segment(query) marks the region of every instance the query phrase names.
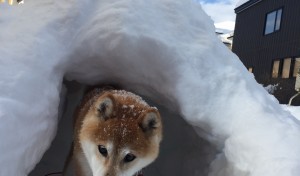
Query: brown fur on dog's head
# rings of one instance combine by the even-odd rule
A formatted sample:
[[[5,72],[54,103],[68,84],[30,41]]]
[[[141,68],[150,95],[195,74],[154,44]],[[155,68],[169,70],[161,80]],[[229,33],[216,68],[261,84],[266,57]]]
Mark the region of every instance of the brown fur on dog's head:
[[[89,164],[94,175],[97,174],[100,176],[107,174],[113,176],[117,175],[132,176],[135,172],[149,164],[157,158],[159,151],[159,145],[162,138],[162,127],[160,114],[156,108],[151,107],[140,98],[140,97],[128,92],[119,90],[107,90],[105,91],[95,90],[91,92],[83,102],[83,106],[79,114],[79,122],[75,124],[77,128],[76,143],[80,150],[82,150]],[[97,169],[97,165],[99,165],[100,170]]]

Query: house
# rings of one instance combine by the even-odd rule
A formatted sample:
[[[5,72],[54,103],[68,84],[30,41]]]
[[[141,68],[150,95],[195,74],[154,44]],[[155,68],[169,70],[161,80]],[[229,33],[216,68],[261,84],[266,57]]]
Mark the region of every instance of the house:
[[[265,86],[278,84],[277,90],[274,93],[275,97],[282,103],[286,104],[292,95],[296,94],[295,87],[295,78],[300,65],[300,0],[249,0],[235,9],[236,17],[236,22],[233,41],[233,52],[237,54],[247,69],[253,73],[257,82]],[[294,99],[293,104],[296,105],[300,105],[300,97]]]

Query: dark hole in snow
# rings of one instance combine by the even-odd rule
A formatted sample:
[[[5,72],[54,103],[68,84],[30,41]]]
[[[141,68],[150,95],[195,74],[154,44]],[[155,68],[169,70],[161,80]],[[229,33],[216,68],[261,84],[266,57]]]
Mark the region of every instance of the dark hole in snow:
[[[148,99],[144,98],[151,106],[156,106],[159,110],[161,114],[163,122],[163,139],[160,150],[160,154],[157,160],[142,171],[145,176],[164,176],[168,175],[177,176],[207,176],[209,171],[209,166],[215,157],[217,152],[216,148],[206,140],[198,136],[192,127],[180,116],[159,105],[155,104]],[[62,108],[62,115],[59,122],[56,136],[51,146],[44,155],[41,161],[37,165],[35,169],[28,176],[42,176],[50,173],[62,171],[71,146],[73,130],[73,112],[77,104],[78,104],[82,97],[83,90],[85,86],[75,82],[65,81],[64,84],[66,88],[66,93],[63,97],[65,98],[64,108]]]

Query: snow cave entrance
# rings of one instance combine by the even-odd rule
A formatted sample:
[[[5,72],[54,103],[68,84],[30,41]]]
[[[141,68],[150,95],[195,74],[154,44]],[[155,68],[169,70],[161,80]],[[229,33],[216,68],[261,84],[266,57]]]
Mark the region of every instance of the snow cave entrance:
[[[152,106],[156,106],[159,110],[161,114],[163,122],[163,140],[161,144],[159,157],[156,161],[143,170],[145,176],[157,175],[155,176],[165,175],[180,176],[184,175],[193,176],[206,176],[208,175],[210,163],[214,160],[217,150],[214,145],[199,136],[195,131],[192,126],[187,123],[181,116],[160,105],[156,104],[149,99],[141,95],[145,101]],[[73,131],[73,111],[80,101],[83,95],[86,85],[81,84],[74,81],[64,81],[61,96],[59,124],[58,125],[57,133],[50,147],[46,152],[40,162],[36,166],[34,170],[28,176],[43,176],[52,173],[61,172],[63,169],[65,161],[67,158],[71,147]]]

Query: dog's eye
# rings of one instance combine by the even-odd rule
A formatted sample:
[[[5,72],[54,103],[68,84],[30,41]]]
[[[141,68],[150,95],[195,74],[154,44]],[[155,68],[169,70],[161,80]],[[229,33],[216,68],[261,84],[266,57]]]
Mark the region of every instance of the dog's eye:
[[[130,153],[128,154],[124,157],[124,162],[129,162],[133,161],[136,157],[136,156]]]
[[[108,153],[106,148],[104,146],[100,145],[98,147],[99,152],[105,157],[107,157]]]

